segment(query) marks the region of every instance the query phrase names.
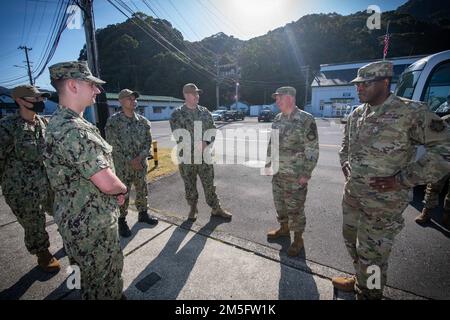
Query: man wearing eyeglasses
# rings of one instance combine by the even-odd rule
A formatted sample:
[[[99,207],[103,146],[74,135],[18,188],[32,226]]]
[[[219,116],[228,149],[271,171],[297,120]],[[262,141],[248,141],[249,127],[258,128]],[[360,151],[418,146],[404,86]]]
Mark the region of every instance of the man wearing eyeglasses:
[[[352,277],[341,277],[333,278],[333,285],[338,289],[345,291],[356,291],[356,299],[381,299],[383,290],[387,280],[388,259],[392,248],[395,236],[401,231],[404,225],[402,214],[408,205],[410,189],[415,186],[440,180],[450,169],[450,134],[444,121],[429,110],[427,104],[397,97],[389,91],[393,72],[393,64],[387,61],[369,63],[358,70],[358,76],[352,82],[356,85],[357,93],[362,104],[351,114],[345,127],[342,147],[339,153],[342,169],[346,179],[342,204],[343,208],[343,234],[346,246],[353,261],[356,275]],[[416,147],[423,144],[428,152],[415,162]]]
[[[50,120],[46,136],[45,164],[50,182],[55,195],[54,210],[54,217],[63,240],[65,249],[70,261],[78,266],[80,271],[82,299],[121,299],[123,284],[121,275],[123,267],[123,255],[119,244],[118,226],[119,206],[124,203],[128,190],[116,175],[112,155],[112,147],[102,138],[98,129],[82,117],[85,108],[95,103],[95,98],[100,92],[100,85],[106,83],[92,75],[85,60],[58,63],[49,67],[51,82],[59,94],[59,107]]]
[[[40,92],[36,87],[29,85],[21,85],[12,90],[12,97],[19,108],[18,113],[4,118],[0,122],[0,176],[2,191],[6,201],[19,223],[24,229],[24,234],[25,245],[29,253],[37,256],[38,265],[46,272],[55,272],[60,270],[60,263],[49,251],[49,236],[45,229],[46,220],[45,212],[52,215],[53,198],[43,162],[43,154],[45,146],[45,133],[47,125],[47,119],[36,114],[43,111],[45,106],[44,101],[51,94]]]
[[[151,154],[151,145],[152,141],[150,121],[135,112],[137,105],[138,92],[127,89],[123,89],[118,96],[122,111],[113,115],[108,119],[105,130],[106,134],[106,140],[110,143],[113,148],[113,157],[118,178],[124,182],[129,190],[134,183],[136,191],[135,205],[138,211],[138,221],[152,225],[158,224],[158,220],[152,216],[148,214],[147,189],[147,183],[146,178],[148,165],[146,160]],[[125,203],[120,207],[119,228],[119,234],[123,237],[131,237],[131,231],[126,221],[126,217],[128,213],[129,197],[126,197]]]

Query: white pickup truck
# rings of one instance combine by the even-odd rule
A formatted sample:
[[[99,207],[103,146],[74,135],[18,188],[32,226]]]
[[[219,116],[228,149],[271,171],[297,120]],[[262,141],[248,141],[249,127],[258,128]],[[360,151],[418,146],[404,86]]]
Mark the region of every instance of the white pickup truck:
[[[450,50],[448,50],[428,56],[417,61],[408,67],[402,74],[396,87],[395,94],[399,96],[414,100],[426,102],[432,111],[437,112],[440,117],[450,112],[448,107],[447,98],[450,94]]]
[[[414,100],[426,102],[430,108],[430,110],[435,112],[440,116],[450,113],[449,107],[450,103],[447,101],[450,94],[450,50],[448,50],[428,56],[417,61],[408,67],[401,75],[395,91],[395,95]],[[416,155],[416,160],[420,158],[426,151],[423,146],[419,146]]]

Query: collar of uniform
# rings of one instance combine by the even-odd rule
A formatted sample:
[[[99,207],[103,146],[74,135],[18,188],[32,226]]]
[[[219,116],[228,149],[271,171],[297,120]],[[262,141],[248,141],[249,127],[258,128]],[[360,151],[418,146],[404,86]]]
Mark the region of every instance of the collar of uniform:
[[[386,100],[381,104],[379,105],[371,106],[368,104],[366,104],[367,108],[369,112],[370,113],[374,112],[376,114],[380,114],[384,112],[385,110],[391,106],[393,99],[394,101],[395,95],[392,93],[390,93],[390,94]]]
[[[293,111],[288,115],[286,115],[282,114],[282,117],[287,118],[289,120],[290,120],[294,119],[299,112],[300,111],[297,106],[295,106]]]
[[[68,113],[68,114],[73,116],[76,117],[82,118],[81,115],[71,109],[67,107],[62,105],[58,105],[58,106],[63,112]]]
[[[139,120],[137,115],[136,112],[133,112],[133,117],[130,118],[126,116],[124,112],[122,111],[121,110],[121,115],[122,119],[126,120],[127,121],[135,120],[137,121]]]
[[[184,103],[182,107],[183,111],[187,111],[191,112],[196,111],[200,111],[199,104],[198,106],[197,104],[195,109],[191,109],[185,104]]]

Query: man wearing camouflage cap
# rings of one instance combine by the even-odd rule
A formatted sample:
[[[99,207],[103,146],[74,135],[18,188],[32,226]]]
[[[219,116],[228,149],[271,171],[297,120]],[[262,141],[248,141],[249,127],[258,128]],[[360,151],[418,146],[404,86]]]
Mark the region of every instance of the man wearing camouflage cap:
[[[395,237],[402,229],[404,225],[402,214],[408,205],[410,189],[416,185],[437,181],[443,177],[450,170],[450,134],[444,121],[429,110],[426,104],[398,97],[390,92],[390,82],[393,75],[393,64],[385,60],[369,64],[359,69],[357,78],[352,81],[356,86],[359,98],[363,104],[353,111],[345,127],[342,147],[339,154],[341,164],[346,180],[343,198],[343,234],[347,248],[353,260],[356,276],[351,278],[341,277],[333,278],[333,284],[336,288],[346,291],[356,291],[356,299],[381,299],[386,280],[388,260]],[[427,150],[426,154],[415,162],[413,161],[417,145],[424,145]]]
[[[133,183],[136,189],[135,205],[138,210],[138,221],[147,223],[153,225],[157,223],[157,219],[148,215],[147,198],[147,184],[146,180],[147,170],[147,159],[151,154],[151,145],[152,141],[150,121],[135,112],[137,105],[138,92],[127,89],[123,89],[118,96],[122,111],[111,116],[107,121],[105,130],[106,134],[106,140],[110,143],[113,148],[113,158],[117,175],[129,190]],[[126,197],[124,205],[120,207],[119,228],[119,234],[124,237],[132,236],[126,221],[127,211],[129,203],[129,197]]]
[[[54,217],[59,229],[68,256],[81,270],[81,295],[83,299],[121,299],[123,284],[121,275],[123,267],[123,255],[120,247],[117,222],[119,214],[119,206],[124,203],[128,188],[115,176],[112,155],[112,148],[101,136],[98,129],[82,117],[85,108],[95,103],[96,95],[100,93],[98,86],[105,83],[91,74],[86,62],[71,61],[59,63],[49,67],[51,82],[58,92],[59,98],[59,107],[49,122],[46,138],[45,164],[51,185],[55,194]]]
[[[171,116],[170,123],[171,129],[175,136],[177,132],[183,131],[187,136],[190,142],[187,147],[190,148],[191,156],[187,157],[183,154],[183,147],[179,152],[180,158],[185,158],[188,161],[179,163],[179,168],[180,174],[184,182],[186,199],[191,208],[187,218],[192,221],[196,220],[198,211],[197,206],[198,199],[197,182],[197,175],[199,176],[203,186],[207,204],[212,208],[211,215],[227,219],[232,219],[232,214],[221,207],[214,183],[214,165],[204,160],[205,149],[209,148],[206,152],[210,151],[215,136],[204,135],[207,130],[213,130],[216,128],[211,114],[207,108],[198,105],[199,100],[199,96],[202,92],[194,83],[189,83],[183,86],[183,94],[186,102],[181,106],[174,110]],[[195,132],[195,126],[201,126],[201,132]],[[195,154],[200,155],[200,161],[195,161]],[[183,137],[179,136],[176,143],[182,142]],[[196,137],[200,137],[200,140],[196,141]]]
[[[275,118],[272,124],[272,134],[267,151],[266,169],[272,168],[268,174],[274,174],[272,181],[273,197],[277,215],[277,219],[280,224],[280,228],[268,232],[267,239],[276,239],[283,236],[290,237],[290,231],[294,231],[294,239],[287,251],[289,256],[298,256],[303,246],[303,240],[302,236],[305,230],[306,221],[304,208],[307,192],[307,186],[318,160],[319,154],[318,132],[314,117],[308,113],[301,110],[296,106],[296,90],[292,87],[281,87],[272,95],[281,112]],[[272,155],[272,144],[278,143],[278,156]],[[278,135],[278,141],[274,141],[276,131]]]
[[[32,254],[37,255],[39,267],[48,272],[54,272],[60,269],[59,261],[49,252],[49,237],[45,229],[46,221],[45,212],[52,215],[53,198],[43,162],[43,154],[45,147],[45,137],[47,125],[47,120],[36,113],[44,111],[44,99],[48,98],[51,94],[40,92],[36,87],[29,85],[22,85],[12,89],[12,97],[19,108],[18,114],[7,116],[0,121],[0,178],[3,195],[20,225],[24,228],[26,249]]]

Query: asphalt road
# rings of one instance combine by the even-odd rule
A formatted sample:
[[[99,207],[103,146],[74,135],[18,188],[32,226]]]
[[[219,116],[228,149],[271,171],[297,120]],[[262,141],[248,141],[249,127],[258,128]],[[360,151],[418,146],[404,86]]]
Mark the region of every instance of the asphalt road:
[[[341,201],[344,181],[338,162],[338,152],[342,134],[342,125],[332,120],[316,119],[319,131],[320,153],[319,161],[310,181],[306,206],[307,227],[304,237],[306,259],[340,270],[352,272],[352,265],[341,235],[342,217]],[[437,224],[441,217],[440,212],[435,212],[433,222],[424,227],[417,225],[413,220],[422,208],[419,197],[404,211],[405,227],[397,237],[389,262],[388,285],[425,297],[437,299],[450,299],[450,233]],[[269,243],[266,238],[266,231],[277,226],[276,215],[273,204],[270,177],[260,175],[259,169],[240,164],[216,165],[216,179],[217,191],[224,207],[230,210],[234,214],[232,222],[220,225],[220,229],[235,236],[275,248],[288,247],[288,241]],[[166,214],[182,217],[186,216],[189,208],[184,200],[184,191],[182,181],[178,173],[150,185],[150,205]],[[175,144],[170,139],[170,129],[167,121],[152,122],[152,132],[160,147],[171,147]],[[218,123],[219,130],[230,129],[251,129],[258,128],[264,133],[270,127],[270,123],[258,123],[253,117],[245,120],[226,124]],[[207,223],[210,210],[204,201],[202,189],[199,182],[198,187],[200,195],[199,208],[200,213],[197,222],[202,225]],[[226,149],[224,153],[228,154],[230,150]]]

